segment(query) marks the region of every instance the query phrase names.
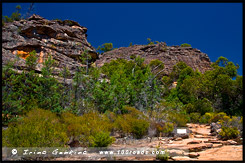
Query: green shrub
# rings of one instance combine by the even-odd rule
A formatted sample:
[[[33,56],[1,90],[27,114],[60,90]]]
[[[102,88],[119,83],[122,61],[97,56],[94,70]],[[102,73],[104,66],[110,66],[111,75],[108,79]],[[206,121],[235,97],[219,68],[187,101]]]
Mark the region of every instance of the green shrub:
[[[199,122],[202,123],[207,123],[216,122],[220,121],[221,122],[225,120],[227,120],[227,117],[229,120],[229,116],[225,115],[227,114],[223,112],[216,113],[210,112],[206,112],[202,117],[201,115]]]
[[[219,134],[222,138],[223,139],[225,140],[230,139],[237,138],[240,133],[236,127],[222,127],[221,129],[221,133],[220,131]]]
[[[132,134],[137,138],[141,138],[145,133],[146,135],[147,130],[149,126],[149,122],[143,119],[138,119],[129,114],[124,114],[126,115],[118,116],[118,117],[115,123],[116,123],[117,129],[121,131],[125,134]]]
[[[162,80],[162,82],[167,89],[172,83],[172,82],[168,76],[163,76],[161,82]]]
[[[127,134],[132,132],[132,126],[130,126],[130,122],[125,120],[124,118],[125,116],[120,115],[118,116],[117,117],[115,123],[115,130],[116,130],[125,134]],[[128,117],[127,119],[129,119]]]
[[[167,136],[173,131],[174,127],[173,123],[167,122],[163,123],[155,123],[155,125],[157,132],[158,137],[160,134],[161,133],[165,134]]]
[[[117,118],[115,113],[110,111],[106,111],[104,114],[105,116],[106,114],[106,116],[109,120],[111,123],[115,123],[114,122],[116,119]],[[111,125],[114,126],[114,124]]]
[[[222,119],[219,120],[219,122],[222,126],[227,127],[234,127],[238,129],[238,130],[242,130],[242,117],[240,117],[232,116],[232,118],[228,116],[223,116]]]
[[[88,136],[85,134],[89,133],[90,130],[89,129],[83,122],[83,121],[82,117],[80,117],[68,112],[63,112],[61,116],[61,119],[66,128],[66,132],[68,137],[71,138],[72,136],[73,140],[78,140],[84,142],[84,141],[88,141]]]
[[[110,133],[108,132],[103,132],[102,131],[95,133],[95,135],[91,136],[90,137],[90,146],[93,147],[106,147],[111,144],[112,144],[112,143],[115,139],[112,137],[110,137]]]
[[[147,119],[147,117],[140,111],[133,107],[130,107],[126,106],[122,109],[125,110],[125,114],[126,112],[125,116],[127,114],[132,116],[136,118],[143,119]]]
[[[103,45],[98,47],[97,50],[99,50],[99,52],[104,53],[104,52],[111,51],[113,48],[113,44],[111,43],[104,43]]]
[[[182,114],[177,112],[173,113],[175,112],[170,112],[172,113],[167,113],[169,114],[168,119],[168,121],[173,122],[175,126],[180,127],[186,127],[186,123],[188,122],[188,117],[184,114]]]
[[[159,149],[156,150],[160,152],[160,153],[156,155],[156,159],[159,160],[164,161],[168,161],[169,155],[169,153],[163,150],[160,151]],[[162,152],[164,153],[161,153]]]
[[[241,116],[241,118],[239,122],[239,123],[243,124],[243,116]]]
[[[91,112],[87,113],[82,116],[77,116],[71,113],[67,112],[61,115],[62,121],[63,122],[67,129],[66,131],[68,136],[73,139],[81,142],[83,146],[97,146],[101,144],[103,144],[99,141],[106,140],[105,144],[102,145],[105,145],[109,143],[112,138],[110,137],[107,138],[105,135],[108,133],[109,136],[111,130],[113,126],[111,122],[107,116],[103,114],[99,114],[98,112]],[[102,133],[101,137],[97,135],[99,134],[97,133]]]
[[[216,115],[217,119],[219,118],[218,124],[219,122],[222,126],[221,128],[221,132],[219,132],[219,135],[222,137],[220,138],[227,140],[225,139],[230,139],[237,138],[239,136],[240,132],[239,130],[242,130],[242,126],[241,122],[242,120],[242,116],[241,118],[234,116],[232,116],[232,118],[226,115],[225,113],[221,112]]]
[[[12,13],[12,15],[10,17],[6,16],[2,16],[2,20],[7,23],[9,22],[18,21],[22,19],[20,11],[21,10],[21,6],[19,5],[16,6],[16,11]]]
[[[202,100],[198,100],[194,103],[195,111],[193,112],[198,112],[202,114],[200,115],[203,115],[207,112],[211,112],[213,111],[212,104],[207,98],[203,98]]]
[[[135,60],[136,56],[135,54],[134,54],[130,56],[130,59]]]
[[[111,131],[112,127],[112,125],[109,119],[106,115],[102,114],[100,114],[97,112],[91,112],[84,114],[82,117],[82,122],[86,124],[90,129],[91,127],[90,133],[93,134],[94,134],[100,131],[108,132]]]
[[[223,120],[226,115],[227,117],[226,113],[222,112],[218,112],[220,113],[215,113],[211,120],[211,122],[218,122],[219,120]]]
[[[102,133],[106,132],[110,133],[111,129],[112,131],[113,124],[112,124],[107,116],[103,114],[99,114],[98,112],[88,112],[90,113],[83,114],[83,116],[81,118],[81,122],[84,126],[82,127],[84,128],[83,133],[84,141],[82,141],[86,144],[87,143],[91,145],[93,140],[90,139],[90,136],[94,137],[95,135],[95,138],[98,133]],[[87,141],[89,142],[86,142]]]
[[[196,112],[192,112],[194,113],[190,113],[190,118],[191,122],[195,123],[199,122],[199,120],[201,116],[201,114]]]
[[[184,110],[189,114],[193,112],[195,112],[195,108],[193,104],[189,103],[183,106],[183,110]]]
[[[163,128],[162,132],[165,133],[171,133],[172,132],[174,128],[173,123],[167,122],[166,122]]]
[[[147,38],[148,45],[154,45],[154,41],[153,41],[149,38]]]
[[[35,68],[37,64],[37,58],[38,60],[36,53],[36,52],[34,49],[33,51],[29,53],[29,55],[26,59],[26,64],[28,68],[28,69],[32,70],[35,69]]]
[[[199,122],[202,123],[211,123],[211,119],[213,118],[214,114],[215,113],[205,113],[201,118],[200,116]]]
[[[13,22],[14,20],[12,18],[7,16],[3,16],[2,19],[5,23]]]
[[[142,137],[144,135],[145,135],[149,126],[149,122],[145,121],[147,120],[140,119],[136,119],[131,122],[132,128],[132,134],[138,139]]]
[[[161,69],[164,69],[164,63],[161,61],[157,59],[153,59],[155,60],[151,60],[149,64],[149,66],[153,69],[157,67]]]
[[[191,47],[191,45],[187,43],[183,43],[182,45],[181,43],[181,47]]]
[[[57,116],[53,113],[51,111],[39,109],[32,109],[21,121],[20,119],[17,123],[13,123],[9,124],[9,128],[4,131],[3,134],[3,138],[4,142],[3,146],[12,147],[64,147],[67,142],[68,142],[68,138],[65,131],[64,125],[61,124]]]
[[[116,120],[115,121],[115,128],[125,134],[132,134],[137,138],[141,138],[147,131],[149,126],[149,122],[144,114],[142,113],[138,110],[132,107],[124,107],[124,109],[126,113],[122,115],[118,115]]]

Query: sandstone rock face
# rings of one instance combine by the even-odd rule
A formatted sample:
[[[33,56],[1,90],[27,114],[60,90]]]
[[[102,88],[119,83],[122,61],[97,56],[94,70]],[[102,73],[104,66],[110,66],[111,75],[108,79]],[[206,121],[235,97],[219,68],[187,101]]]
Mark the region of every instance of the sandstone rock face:
[[[60,20],[48,20],[41,17],[37,15],[33,15],[26,20],[15,21],[12,23],[6,23],[2,28],[2,64],[4,65],[9,61],[18,58],[17,56],[18,54],[19,58],[17,63],[18,69],[22,69],[25,68],[25,60],[28,56],[31,51],[36,50],[38,59],[38,63],[36,71],[40,71],[43,65],[42,64],[49,55],[55,60],[55,71],[57,74],[65,67],[67,67],[73,75],[78,66],[83,66],[79,60],[79,56],[86,50],[92,56],[92,60],[96,60],[98,56],[95,49],[87,42],[87,28],[80,25],[77,22],[69,20],[62,21]]]
[[[203,141],[198,140],[194,140],[189,142],[188,141],[187,145],[190,144],[199,144]]]
[[[164,62],[165,66],[165,74],[169,74],[176,63],[182,61],[194,69],[198,69],[202,73],[210,69],[211,62],[207,54],[201,52],[200,50],[189,47],[171,46],[166,46],[166,44],[162,43],[151,45],[136,45],[128,47],[122,47],[105,53],[99,56],[96,52],[95,48],[90,45],[87,41],[87,28],[80,25],[77,22],[69,20],[48,20],[37,15],[33,15],[26,20],[15,21],[12,23],[6,23],[2,28],[2,63],[4,66],[9,60],[18,59],[17,65],[19,70],[25,68],[25,60],[31,51],[36,50],[38,58],[38,64],[35,71],[41,71],[42,63],[47,59],[49,55],[54,59],[56,64],[55,69],[55,74],[58,74],[65,67],[67,67],[73,75],[78,66],[86,66],[81,64],[80,55],[86,50],[92,56],[90,62],[96,61],[95,64],[99,67],[114,59],[121,58],[131,60],[132,56],[140,56],[144,58],[147,65],[151,60],[158,59]],[[17,59],[17,54],[21,58]]]
[[[106,63],[110,62],[112,60],[120,58],[128,60],[132,60],[132,56],[140,56],[146,59],[144,63],[148,64],[152,60],[157,59],[163,61],[163,62],[165,66],[165,74],[169,74],[175,64],[181,61],[185,62],[188,66],[192,67],[194,70],[197,69],[202,73],[210,69],[210,66],[211,62],[207,54],[201,52],[200,50],[189,47],[171,46],[166,46],[166,44],[162,43],[157,43],[159,44],[149,45],[135,45],[128,47],[123,47],[107,52],[103,53],[97,61],[95,62],[98,67],[102,66]]]

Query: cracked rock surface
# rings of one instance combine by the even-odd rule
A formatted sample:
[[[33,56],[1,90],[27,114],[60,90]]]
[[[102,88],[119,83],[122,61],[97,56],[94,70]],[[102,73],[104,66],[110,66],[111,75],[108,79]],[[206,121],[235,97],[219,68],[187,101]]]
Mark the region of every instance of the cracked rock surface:
[[[43,65],[42,63],[50,56],[55,60],[55,70],[54,75],[58,75],[60,71],[62,71],[64,67],[67,67],[71,74],[74,74],[77,67],[84,66],[79,59],[82,53],[86,50],[92,57],[91,61],[95,61],[98,57],[95,48],[90,45],[87,41],[87,28],[83,27],[76,22],[71,20],[48,20],[38,15],[35,14],[26,20],[15,21],[11,23],[6,23],[2,28],[2,65],[6,64],[8,61],[16,59],[17,61],[15,65],[20,69],[25,69],[25,60],[31,51],[35,50],[37,54],[38,60],[38,64],[36,68],[36,72],[40,71]]]
[[[186,64],[195,70],[197,69],[201,72],[203,73],[208,70],[210,70],[211,61],[210,60],[207,54],[203,53],[199,50],[191,47],[169,46],[166,46],[166,44],[162,43],[157,43],[159,44],[149,45],[135,45],[128,47],[123,47],[106,52],[101,55],[99,59],[95,62],[99,67],[104,65],[104,64],[116,59],[120,58],[128,60],[132,60],[132,56],[139,56],[144,58],[145,59],[144,63],[146,64],[150,63],[151,60],[157,59],[163,62],[165,67],[165,74],[167,75],[171,72],[174,65],[181,61],[185,62]]]

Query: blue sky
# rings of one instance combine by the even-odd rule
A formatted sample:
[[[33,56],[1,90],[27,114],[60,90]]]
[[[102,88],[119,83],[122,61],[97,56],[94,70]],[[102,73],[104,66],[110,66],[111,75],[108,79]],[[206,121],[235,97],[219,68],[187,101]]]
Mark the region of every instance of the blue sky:
[[[114,47],[128,47],[131,41],[134,44],[147,44],[147,38],[150,38],[154,41],[162,41],[167,43],[167,45],[179,45],[183,43],[187,43],[191,44],[193,48],[199,49],[210,57],[212,62],[216,61],[219,56],[223,56],[227,58],[231,61],[240,65],[239,74],[242,75],[242,55],[243,57],[242,48],[243,25],[242,18],[242,3],[35,3],[35,8],[34,13],[39,15],[47,19],[59,19],[63,20],[67,19],[79,22],[79,24],[88,28],[88,41],[96,48],[104,43],[112,42]],[[10,16],[15,10],[15,6],[19,4],[22,8],[22,13],[25,14],[30,3],[2,3],[2,14]]]

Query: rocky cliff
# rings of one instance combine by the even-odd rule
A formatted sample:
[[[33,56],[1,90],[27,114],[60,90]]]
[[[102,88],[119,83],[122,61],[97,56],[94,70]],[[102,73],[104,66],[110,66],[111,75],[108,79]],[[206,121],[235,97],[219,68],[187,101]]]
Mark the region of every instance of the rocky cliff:
[[[98,57],[95,48],[90,45],[87,41],[87,28],[82,26],[78,23],[74,21],[68,20],[60,21],[62,20],[48,20],[41,17],[37,15],[33,15],[26,20],[15,21],[12,23],[6,23],[2,28],[2,64],[6,64],[8,61],[16,59],[18,60],[14,66],[18,66],[18,69],[25,69],[25,60],[28,56],[31,51],[35,50],[37,54],[38,59],[38,63],[36,68],[36,72],[40,72],[43,65],[42,63],[50,56],[55,60],[55,75],[62,71],[64,67],[68,68],[73,75],[76,70],[76,67],[80,66],[84,66],[79,59],[79,56],[86,50],[92,57],[91,61],[96,60]]]
[[[199,69],[202,73],[209,69],[211,63],[207,54],[201,52],[200,50],[189,47],[172,46],[168,46],[164,43],[160,43],[151,45],[135,45],[128,47],[122,47],[105,53],[99,56],[96,52],[95,48],[90,45],[87,41],[87,29],[75,21],[67,20],[62,21],[60,20],[48,20],[37,15],[33,15],[26,20],[15,21],[11,23],[6,23],[2,28],[2,63],[3,65],[12,60],[17,59],[16,65],[18,70],[25,69],[25,60],[29,55],[30,52],[34,50],[37,52],[38,62],[36,68],[36,72],[40,72],[43,65],[42,63],[50,56],[55,60],[55,70],[54,75],[58,75],[66,66],[73,75],[78,67],[87,65],[81,64],[81,54],[86,50],[91,57],[90,63],[95,62],[95,65],[101,67],[104,63],[109,62],[114,59],[121,58],[131,60],[132,56],[140,56],[144,58],[147,65],[152,59],[158,59],[164,62],[165,66],[165,73],[168,74],[171,72],[173,66],[180,61],[184,61],[188,65],[194,69]]]
[[[165,66],[165,74],[167,74],[168,75],[171,71],[174,65],[180,61],[182,61],[186,63],[186,64],[194,69],[199,69],[199,71],[203,73],[205,71],[210,69],[210,66],[211,62],[207,54],[203,53],[199,50],[191,47],[171,46],[166,46],[166,44],[164,43],[157,43],[159,44],[147,45],[135,45],[128,47],[123,47],[107,52],[106,52],[99,57],[101,58],[95,61],[96,65],[100,67],[101,66],[105,63],[109,62],[114,59],[120,58],[128,60],[131,60],[132,56],[140,56],[146,59],[144,63],[148,64],[152,60],[157,59],[163,61],[163,62]]]

